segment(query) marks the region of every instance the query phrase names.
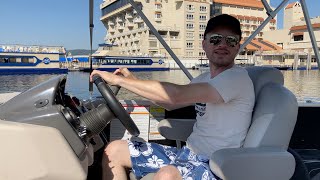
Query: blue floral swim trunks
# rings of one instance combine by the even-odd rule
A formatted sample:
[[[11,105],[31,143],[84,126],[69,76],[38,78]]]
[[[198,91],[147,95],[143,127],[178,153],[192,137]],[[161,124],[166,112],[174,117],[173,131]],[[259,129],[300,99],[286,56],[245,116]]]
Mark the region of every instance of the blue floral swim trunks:
[[[128,141],[128,143],[131,159],[132,165],[132,169],[137,178],[141,178],[149,173],[156,173],[160,168],[168,165],[172,165],[176,167],[180,172],[183,180],[216,180],[215,175],[211,171],[209,165],[209,160],[207,157],[195,154],[190,149],[185,146],[179,150],[175,147],[167,146],[154,143],[149,143],[132,141]]]

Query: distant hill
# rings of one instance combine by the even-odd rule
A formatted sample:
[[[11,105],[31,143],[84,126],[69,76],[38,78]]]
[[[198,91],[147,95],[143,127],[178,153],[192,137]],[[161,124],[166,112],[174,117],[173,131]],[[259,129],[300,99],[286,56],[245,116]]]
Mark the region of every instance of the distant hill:
[[[89,55],[90,54],[90,50],[84,49],[76,49],[72,50],[67,50],[67,56],[69,53],[70,52],[72,56],[81,55]],[[95,49],[91,52],[94,53],[96,50]]]

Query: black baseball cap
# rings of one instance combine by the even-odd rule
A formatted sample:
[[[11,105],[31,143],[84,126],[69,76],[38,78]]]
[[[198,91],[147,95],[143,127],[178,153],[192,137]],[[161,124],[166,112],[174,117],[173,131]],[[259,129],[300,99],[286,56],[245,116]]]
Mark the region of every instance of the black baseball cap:
[[[212,32],[215,28],[219,27],[223,27],[227,28],[236,34],[240,36],[240,40],[242,36],[242,34],[239,20],[232,16],[227,14],[222,14],[217,16],[216,16],[210,19],[207,24],[204,34],[204,37],[206,37],[207,33]]]

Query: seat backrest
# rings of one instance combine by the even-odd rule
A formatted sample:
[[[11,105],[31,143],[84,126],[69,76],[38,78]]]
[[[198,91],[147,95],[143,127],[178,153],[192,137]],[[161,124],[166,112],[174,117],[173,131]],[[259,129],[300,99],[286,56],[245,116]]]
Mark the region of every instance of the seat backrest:
[[[280,147],[287,148],[296,122],[298,110],[298,104],[295,96],[288,89],[283,86],[284,80],[282,73],[277,69],[269,67],[249,67],[247,70],[249,75],[252,80],[254,86],[256,99],[252,119],[251,125],[248,131],[243,147]]]

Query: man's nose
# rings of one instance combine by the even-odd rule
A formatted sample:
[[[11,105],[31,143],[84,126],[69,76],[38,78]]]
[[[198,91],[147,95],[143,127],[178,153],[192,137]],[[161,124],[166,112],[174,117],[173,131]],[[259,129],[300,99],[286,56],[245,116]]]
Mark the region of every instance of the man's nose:
[[[228,46],[228,45],[225,38],[222,38],[221,42],[217,45],[221,47],[227,46]]]

